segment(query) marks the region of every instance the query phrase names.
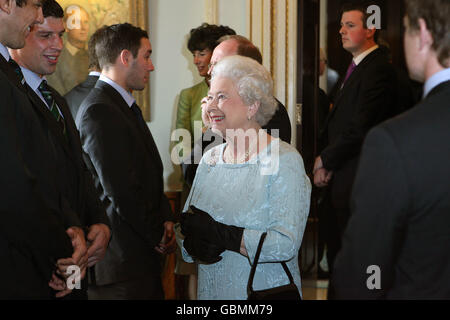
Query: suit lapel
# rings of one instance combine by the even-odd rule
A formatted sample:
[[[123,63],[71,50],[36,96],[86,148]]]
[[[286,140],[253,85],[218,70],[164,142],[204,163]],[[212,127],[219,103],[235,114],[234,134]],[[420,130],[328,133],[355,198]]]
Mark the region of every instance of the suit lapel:
[[[78,155],[82,149],[78,131],[76,127],[75,123],[68,107],[65,100],[54,88],[50,87],[54,98],[63,116],[66,125],[67,137],[69,142],[67,145],[66,139],[59,129],[60,136],[64,141],[68,151],[71,150],[70,155],[74,160],[78,162],[82,160],[81,157],[76,157],[77,153]],[[54,122],[57,124],[56,120],[53,118]]]
[[[35,92],[27,84],[26,87],[27,93],[33,107],[39,115],[45,121],[46,125],[57,140],[59,144],[63,146],[64,151],[70,155],[70,158],[72,158],[72,154],[69,148],[69,146],[58,123],[49,110],[47,106]],[[64,115],[65,119],[67,117]]]
[[[11,83],[22,90],[24,92],[26,92],[25,85],[21,84],[17,75],[13,69],[0,53],[0,69],[4,72]]]
[[[115,106],[118,107],[125,117],[127,119],[131,122],[133,127],[138,131],[141,138],[148,151],[150,156],[154,159],[160,170],[164,167],[154,140],[149,129],[145,130],[142,128],[133,112],[127,104],[121,95],[113,87],[106,83],[102,81],[98,81],[95,87],[100,89],[106,92],[107,96],[109,96],[114,103]]]
[[[379,48],[378,48],[372,52],[361,61],[347,80],[341,90],[339,90],[336,96],[334,104],[327,118],[326,125],[327,125],[329,121],[333,116],[333,115],[340,104],[340,101],[347,92],[348,91],[353,89],[352,86],[355,82],[359,81],[363,75],[364,70],[366,65],[370,64],[381,52]]]

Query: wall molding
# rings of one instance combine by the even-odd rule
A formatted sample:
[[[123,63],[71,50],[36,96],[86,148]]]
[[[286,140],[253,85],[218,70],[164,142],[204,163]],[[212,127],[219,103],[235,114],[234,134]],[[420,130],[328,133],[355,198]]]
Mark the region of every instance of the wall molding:
[[[247,30],[249,30],[249,38],[254,44],[260,48],[263,58],[263,64],[271,72],[274,82],[274,91],[275,95],[286,107],[291,120],[292,131],[292,142],[295,146],[296,140],[296,121],[297,117],[296,98],[297,52],[297,0],[247,0]]]

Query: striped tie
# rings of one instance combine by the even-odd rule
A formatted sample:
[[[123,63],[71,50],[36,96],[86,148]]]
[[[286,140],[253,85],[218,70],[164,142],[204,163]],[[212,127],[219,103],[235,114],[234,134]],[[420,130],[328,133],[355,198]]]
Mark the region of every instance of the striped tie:
[[[51,113],[53,115],[60,126],[64,135],[65,137],[66,135],[66,128],[64,120],[61,115],[59,111],[59,109],[53,97],[53,95],[46,81],[47,80],[43,80],[39,86],[38,89],[41,93],[48,105]]]
[[[25,81],[24,76],[19,65],[11,58],[10,58],[8,62],[13,69],[15,73],[16,73],[20,83],[23,85],[24,85]]]

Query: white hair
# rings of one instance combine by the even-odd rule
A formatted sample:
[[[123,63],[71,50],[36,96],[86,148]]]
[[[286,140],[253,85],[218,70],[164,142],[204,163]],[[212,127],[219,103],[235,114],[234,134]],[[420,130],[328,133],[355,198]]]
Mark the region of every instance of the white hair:
[[[276,100],[273,95],[273,81],[270,74],[266,68],[253,59],[242,56],[235,55],[223,58],[215,65],[212,71],[212,80],[216,77],[224,77],[232,80],[237,89],[238,93],[245,105],[249,106],[256,102],[260,104],[258,111],[255,116],[255,120],[263,127],[272,117],[276,111],[278,105]]]

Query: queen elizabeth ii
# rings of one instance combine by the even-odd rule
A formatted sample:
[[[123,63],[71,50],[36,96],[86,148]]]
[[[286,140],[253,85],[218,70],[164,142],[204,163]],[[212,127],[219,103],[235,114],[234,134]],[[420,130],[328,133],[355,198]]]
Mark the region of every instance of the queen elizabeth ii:
[[[301,284],[298,257],[310,207],[311,184],[305,172],[302,158],[294,147],[269,135],[261,127],[273,116],[277,105],[273,95],[273,83],[269,72],[261,65],[252,59],[240,56],[229,56],[221,60],[213,67],[211,84],[204,112],[212,130],[221,134],[226,142],[208,151],[201,160],[184,211],[181,227],[182,234],[177,238],[182,247],[183,257],[187,262],[198,261],[198,299],[242,300],[247,298],[247,281],[261,235],[268,232],[261,251],[253,283],[254,290],[262,290],[288,284],[289,280],[280,262],[285,261],[301,295]]]

